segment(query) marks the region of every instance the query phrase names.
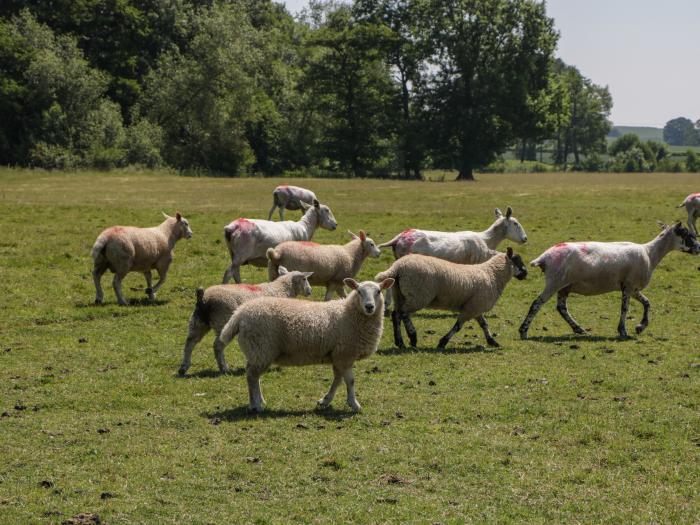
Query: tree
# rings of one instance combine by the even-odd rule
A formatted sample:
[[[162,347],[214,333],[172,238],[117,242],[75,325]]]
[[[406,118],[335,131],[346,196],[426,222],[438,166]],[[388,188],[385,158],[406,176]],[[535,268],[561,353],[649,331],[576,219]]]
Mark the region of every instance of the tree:
[[[423,10],[421,18],[426,25],[430,55],[426,83],[428,91],[426,96],[427,112],[431,117],[429,131],[433,156],[441,162],[457,166],[460,180],[473,180],[473,170],[490,162],[520,135],[521,117],[528,112],[528,101],[537,98],[539,93],[546,88],[549,64],[557,39],[552,20],[546,16],[544,4],[525,0],[427,0],[422,3]]]
[[[663,135],[664,141],[671,145],[680,146],[691,146],[700,144],[700,134],[690,119],[683,117],[678,117],[667,122],[663,130]]]

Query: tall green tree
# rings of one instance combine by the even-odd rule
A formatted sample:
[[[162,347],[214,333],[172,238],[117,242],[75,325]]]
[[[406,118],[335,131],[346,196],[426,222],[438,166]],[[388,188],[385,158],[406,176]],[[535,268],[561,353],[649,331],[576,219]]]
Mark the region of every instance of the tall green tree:
[[[692,146],[700,144],[700,131],[696,130],[695,126],[690,119],[683,117],[678,117],[667,122],[663,130],[663,135],[664,141],[670,145],[683,146]]]

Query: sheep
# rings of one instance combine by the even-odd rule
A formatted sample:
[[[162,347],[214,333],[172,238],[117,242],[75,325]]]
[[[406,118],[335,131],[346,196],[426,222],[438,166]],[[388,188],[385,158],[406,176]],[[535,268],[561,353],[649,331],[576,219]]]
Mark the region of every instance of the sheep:
[[[275,208],[279,208],[280,221],[284,221],[284,212],[285,208],[291,210],[297,210],[302,208],[301,202],[312,204],[317,196],[310,190],[296,186],[282,185],[275,188],[273,192],[273,205],[269,212],[268,220],[270,221]]]
[[[239,345],[247,360],[246,373],[249,392],[249,409],[253,412],[261,412],[265,403],[260,388],[259,377],[272,364],[299,366],[315,364],[332,364],[334,379],[326,395],[317,402],[321,408],[329,407],[342,378],[347,386],[347,402],[351,409],[356,412],[362,409],[355,395],[352,367],[356,360],[367,358],[376,351],[383,331],[383,299],[381,291],[391,288],[394,279],[386,279],[379,284],[369,281],[359,283],[351,278],[346,278],[343,283],[353,290],[347,299],[327,302],[316,302],[279,298],[261,298],[250,301],[239,307],[222,331],[219,337],[224,347],[238,334]]]
[[[289,271],[284,267],[279,266],[279,278],[269,283],[262,283],[258,285],[238,284],[215,285],[206,289],[198,288],[196,294],[196,306],[190,318],[187,338],[185,344],[182,363],[179,369],[179,375],[185,375],[191,364],[191,356],[194,348],[209,331],[213,329],[218,337],[226,323],[239,306],[248,300],[264,296],[275,297],[293,297],[303,294],[310,297],[312,291],[308,278],[311,272]],[[228,367],[225,361],[223,349],[217,337],[214,344],[214,354],[221,373],[228,373]]]
[[[223,284],[228,283],[232,275],[236,283],[241,283],[240,266],[247,264],[262,267],[267,267],[266,252],[268,248],[276,246],[282,242],[292,240],[309,241],[319,226],[332,231],[336,229],[337,223],[332,212],[328,206],[320,204],[315,198],[311,206],[301,202],[306,214],[298,221],[288,221],[276,222],[265,220],[240,218],[232,222],[224,228],[224,235],[231,258],[231,264],[226,270],[223,277]]]
[[[700,249],[694,235],[679,222],[672,226],[662,225],[662,232],[647,244],[639,244],[628,242],[565,242],[554,245],[529,264],[539,267],[545,275],[545,289],[533,302],[519,329],[521,338],[526,339],[531,322],[542,306],[553,294],[557,292],[557,310],[575,333],[583,334],[584,330],[568,312],[567,301],[569,294],[596,295],[621,290],[622,294],[621,314],[618,326],[619,337],[625,340],[629,337],[625,325],[630,297],[634,297],[644,308],[642,321],[635,328],[637,334],[641,334],[649,324],[650,301],[640,292],[649,284],[653,271],[665,255],[676,249],[696,255]]]
[[[700,193],[692,193],[686,197],[684,201],[678,207],[685,207],[688,215],[687,221],[689,230],[696,235],[698,234],[696,223],[698,216],[700,216]]]
[[[376,258],[380,256],[381,252],[372,239],[367,237],[365,232],[360,229],[359,236],[349,232],[354,239],[344,245],[321,245],[306,241],[287,241],[267,250],[269,280],[277,278],[279,264],[291,269],[312,272],[313,274],[309,281],[312,285],[322,285],[326,287],[325,301],[330,300],[336,291],[342,299],[346,296],[343,284],[344,278],[355,277],[365,259],[369,256]]]
[[[490,332],[484,313],[492,309],[503,292],[507,284],[514,275],[518,280],[526,279],[527,271],[520,257],[509,247],[506,253],[500,253],[486,262],[474,265],[457,264],[437,258],[418,254],[407,255],[395,261],[389,269],[378,274],[374,280],[380,281],[389,278],[395,278],[395,284],[392,290],[396,306],[392,314],[392,321],[395,345],[399,348],[405,348],[401,332],[400,321],[402,321],[409,337],[411,346],[415,347],[417,343],[417,333],[409,315],[426,307],[459,312],[456,323],[450,331],[439,340],[438,348],[444,348],[467,320],[476,319],[482,330],[489,346],[500,346]]]
[[[102,275],[109,269],[114,273],[113,286],[119,305],[128,305],[121,291],[121,282],[128,272],[143,272],[147,285],[146,293],[151,301],[155,300],[156,293],[166,281],[167,273],[173,257],[175,243],[182,238],[190,239],[193,234],[188,221],[178,211],[175,218],[164,214],[165,220],[159,226],[147,228],[114,226],[103,231],[95,241],[91,253],[94,264],[92,273],[96,292],[95,304],[102,304],[104,296],[101,284]],[[152,287],[152,273],[153,268],[159,273],[159,282]]]
[[[414,253],[433,256],[455,263],[466,264],[476,264],[485,262],[498,253],[496,249],[503,240],[507,239],[520,244],[527,243],[527,235],[524,229],[517,219],[512,216],[512,208],[508,205],[505,217],[499,208],[495,208],[496,219],[489,228],[481,232],[464,231],[458,232],[447,232],[412,229],[405,230],[386,243],[380,244],[379,248],[391,246],[396,260],[410,253]],[[385,305],[386,309],[385,315],[389,315],[389,309],[393,298],[388,294]]]

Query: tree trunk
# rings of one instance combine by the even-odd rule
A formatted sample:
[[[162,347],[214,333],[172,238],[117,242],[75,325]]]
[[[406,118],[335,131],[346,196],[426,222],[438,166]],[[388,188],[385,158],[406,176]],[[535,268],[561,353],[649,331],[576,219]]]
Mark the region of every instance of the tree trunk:
[[[465,158],[460,161],[459,172],[457,180],[461,180],[474,181],[473,171],[473,167],[471,161]]]

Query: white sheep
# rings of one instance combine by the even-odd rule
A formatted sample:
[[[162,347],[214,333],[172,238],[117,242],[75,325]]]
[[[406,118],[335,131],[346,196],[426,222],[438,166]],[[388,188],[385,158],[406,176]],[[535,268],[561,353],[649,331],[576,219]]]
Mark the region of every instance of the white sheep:
[[[349,232],[354,239],[344,245],[323,245],[306,241],[287,241],[267,250],[268,266],[268,276],[271,281],[278,276],[278,267],[282,265],[289,269],[310,272],[314,275],[308,281],[313,285],[326,286],[325,301],[330,300],[336,291],[340,297],[345,297],[343,282],[345,278],[355,277],[365,259],[370,256],[375,258],[380,256],[381,252],[372,239],[367,237],[365,232],[360,229],[359,236]]]
[[[568,313],[567,300],[569,294],[594,295],[617,291],[622,291],[622,303],[618,331],[620,338],[627,338],[626,321],[630,297],[633,297],[643,305],[644,311],[641,323],[636,326],[636,333],[640,334],[648,326],[650,302],[641,292],[649,284],[653,271],[665,255],[676,249],[696,255],[700,249],[694,235],[679,223],[672,226],[662,225],[662,232],[647,244],[640,244],[629,242],[565,242],[554,245],[533,261],[530,265],[541,268],[545,275],[545,288],[532,304],[526,317],[519,328],[521,338],[526,339],[531,322],[542,306],[553,294],[557,293],[557,310],[575,333],[581,334],[585,331]]]
[[[492,309],[503,292],[507,284],[514,275],[519,281],[527,277],[527,271],[520,257],[509,247],[506,254],[500,253],[483,263],[472,265],[457,264],[437,258],[416,254],[407,255],[395,261],[389,269],[378,274],[375,280],[379,281],[388,278],[395,278],[395,284],[391,292],[396,303],[392,316],[395,345],[400,348],[404,347],[400,324],[402,320],[412,347],[417,345],[417,334],[409,315],[424,308],[431,308],[458,312],[458,318],[452,329],[439,341],[438,348],[444,348],[467,320],[476,319],[482,329],[489,346],[500,346],[491,334],[483,314]]]
[[[690,231],[696,235],[698,233],[696,225],[696,221],[700,213],[700,193],[692,193],[687,196],[683,202],[677,207],[685,207],[688,215],[687,223]]]
[[[297,210],[302,208],[301,202],[311,205],[317,196],[310,190],[301,187],[288,185],[279,185],[273,192],[273,205],[269,212],[268,220],[270,221],[275,208],[279,208],[280,221],[284,221],[284,209]]]
[[[228,373],[228,368],[224,356],[224,349],[218,338],[224,326],[238,307],[246,301],[260,297],[293,297],[303,294],[310,297],[312,291],[308,278],[311,272],[289,271],[280,265],[278,278],[271,282],[258,284],[231,284],[210,286],[206,290],[199,288],[196,293],[196,306],[190,318],[187,338],[185,344],[182,363],[179,371],[179,375],[185,375],[191,364],[191,357],[193,349],[210,330],[214,330],[217,336],[214,343],[214,353],[219,369],[223,373]]]
[[[276,222],[265,220],[240,218],[232,222],[224,228],[224,234],[231,258],[231,264],[224,273],[223,284],[228,283],[232,276],[236,283],[241,283],[240,266],[250,264],[260,267],[267,267],[266,252],[268,248],[276,246],[282,242],[293,240],[309,241],[319,226],[332,231],[336,229],[337,223],[329,207],[321,204],[315,198],[311,206],[301,202],[305,212],[299,221],[288,221]]]
[[[353,411],[359,411],[361,407],[355,396],[352,367],[356,360],[367,358],[376,351],[383,329],[383,301],[381,290],[392,287],[393,279],[387,279],[379,284],[369,281],[358,283],[349,277],[344,284],[353,290],[345,301],[315,302],[276,298],[262,298],[253,300],[241,305],[224,328],[219,338],[225,346],[238,334],[239,345],[247,360],[246,371],[251,411],[262,411],[264,402],[258,378],[273,364],[298,366],[317,364],[332,364],[334,379],[327,394],[317,402],[322,407],[329,406],[341,381],[344,380],[347,388],[347,402]]]
[[[527,242],[527,236],[525,230],[516,218],[512,216],[512,209],[509,205],[504,216],[499,208],[494,209],[496,218],[489,228],[481,232],[466,231],[454,232],[431,231],[415,229],[409,229],[405,230],[386,243],[380,244],[380,248],[391,246],[396,259],[400,258],[408,254],[413,253],[434,256],[454,263],[465,264],[477,264],[487,261],[497,253],[496,249],[501,242],[507,239],[520,244]],[[393,298],[388,293],[386,303],[387,314]]]
[[[95,304],[102,304],[104,296],[101,284],[101,278],[108,268],[114,273],[113,286],[119,305],[126,305],[121,288],[121,282],[129,272],[140,272],[144,274],[147,285],[146,291],[150,300],[154,300],[156,293],[165,282],[168,270],[173,258],[174,245],[183,237],[188,239],[192,237],[192,231],[187,220],[178,212],[174,218],[163,213],[166,219],[159,226],[147,228],[124,226],[114,226],[103,231],[93,245],[91,253],[94,264],[92,273],[96,290]],[[159,273],[159,282],[152,287],[152,269]]]

